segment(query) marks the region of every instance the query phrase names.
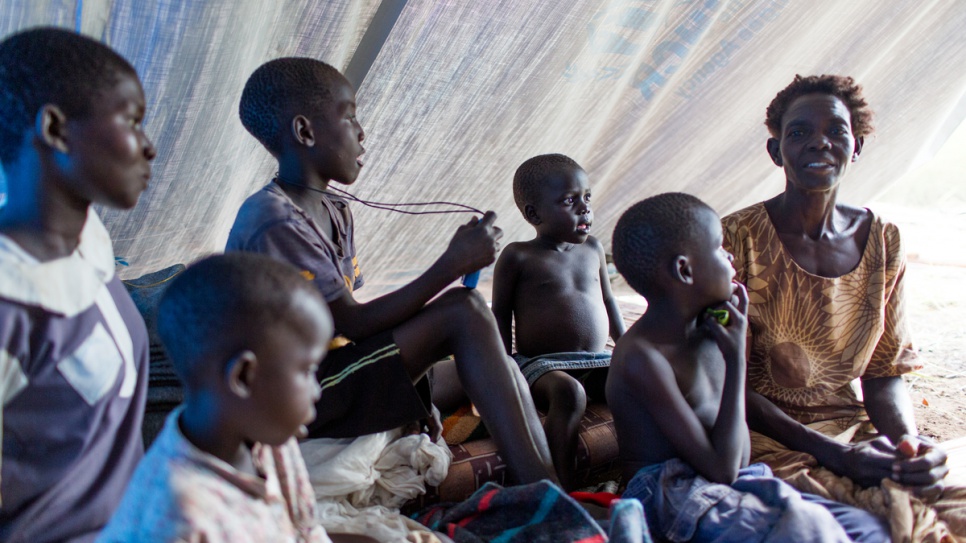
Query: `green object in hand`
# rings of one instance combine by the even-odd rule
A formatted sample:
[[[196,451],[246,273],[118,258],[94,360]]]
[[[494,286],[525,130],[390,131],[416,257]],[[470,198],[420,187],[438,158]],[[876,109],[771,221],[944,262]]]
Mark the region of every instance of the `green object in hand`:
[[[729,322],[730,316],[729,312],[724,309],[717,309],[707,308],[706,313],[709,317],[713,318],[722,326],[727,326]]]

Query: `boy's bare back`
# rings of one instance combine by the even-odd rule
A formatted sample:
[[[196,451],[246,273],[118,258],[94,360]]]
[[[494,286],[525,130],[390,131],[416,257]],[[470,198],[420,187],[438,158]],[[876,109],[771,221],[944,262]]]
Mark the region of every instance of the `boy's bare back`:
[[[609,333],[608,313],[602,288],[607,279],[603,248],[599,241],[589,236],[585,243],[570,245],[564,250],[544,246],[540,239],[510,244],[501,257],[498,288],[506,288],[515,322],[516,350],[527,357],[548,353],[581,351],[598,352],[603,350]],[[495,300],[501,297],[494,293]]]

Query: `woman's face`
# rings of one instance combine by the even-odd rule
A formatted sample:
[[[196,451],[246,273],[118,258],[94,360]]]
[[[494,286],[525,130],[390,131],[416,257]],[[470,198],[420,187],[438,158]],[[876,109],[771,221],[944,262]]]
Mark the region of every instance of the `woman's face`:
[[[860,154],[863,139],[853,137],[851,129],[851,113],[839,97],[827,94],[807,94],[797,98],[792,102],[782,118],[782,131],[779,139],[772,138],[768,142],[768,149],[773,161],[785,171],[788,188],[796,188],[807,192],[826,191],[836,187],[850,165]]]

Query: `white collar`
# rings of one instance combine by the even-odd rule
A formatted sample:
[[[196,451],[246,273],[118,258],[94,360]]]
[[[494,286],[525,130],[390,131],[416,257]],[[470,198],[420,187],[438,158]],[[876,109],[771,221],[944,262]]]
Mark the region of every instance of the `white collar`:
[[[40,307],[47,311],[69,317],[73,317],[93,305],[101,288],[113,278],[115,262],[112,244],[109,234],[94,210],[89,208],[86,222],[81,232],[79,245],[70,255],[41,263],[8,237],[0,234],[0,297],[21,304]]]

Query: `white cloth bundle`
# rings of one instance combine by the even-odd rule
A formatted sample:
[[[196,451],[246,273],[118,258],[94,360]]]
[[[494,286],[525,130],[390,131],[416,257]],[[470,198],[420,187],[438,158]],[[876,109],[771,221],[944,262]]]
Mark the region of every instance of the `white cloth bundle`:
[[[438,486],[446,476],[453,456],[442,439],[434,444],[426,434],[402,436],[400,429],[390,431],[353,438],[330,439],[326,438],[307,440],[301,446],[318,504],[317,512],[320,522],[327,532],[365,534],[382,541],[428,542],[439,541],[427,528],[400,514],[399,507],[426,491],[426,485]]]

